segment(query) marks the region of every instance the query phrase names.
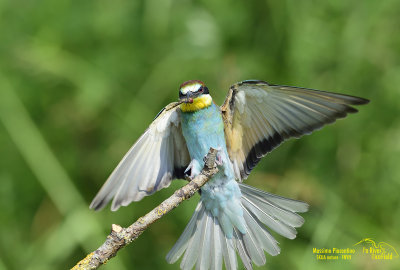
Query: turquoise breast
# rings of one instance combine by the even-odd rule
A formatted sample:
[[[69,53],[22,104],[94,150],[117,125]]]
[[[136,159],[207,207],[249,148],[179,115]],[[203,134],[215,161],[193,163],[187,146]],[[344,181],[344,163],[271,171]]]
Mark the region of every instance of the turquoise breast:
[[[182,132],[187,144],[191,160],[195,159],[202,168],[204,164],[203,158],[208,152],[210,147],[219,149],[223,165],[219,168],[219,172],[207,183],[202,188],[201,198],[207,210],[211,211],[214,216],[220,216],[224,208],[227,207],[234,209],[233,212],[239,211],[231,214],[242,216],[241,208],[236,206],[241,195],[240,190],[235,180],[233,168],[228,156],[224,133],[224,126],[220,110],[214,103],[208,107],[195,112],[182,112],[181,117]],[[231,203],[236,205],[230,207]]]
[[[187,143],[188,148],[191,158],[202,162],[203,157],[208,153],[210,147],[217,148],[223,148],[226,152],[226,146],[224,134],[224,127],[222,118],[218,107],[213,103],[208,107],[195,112],[190,112],[182,113],[181,122],[182,120],[182,131]]]

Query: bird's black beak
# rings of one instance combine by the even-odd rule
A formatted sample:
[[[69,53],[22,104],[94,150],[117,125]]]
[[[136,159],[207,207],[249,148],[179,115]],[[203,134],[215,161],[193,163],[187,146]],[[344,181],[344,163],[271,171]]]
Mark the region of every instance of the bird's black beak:
[[[180,102],[185,103],[193,103],[193,98],[194,100],[195,95],[192,91],[188,91],[184,97],[183,95],[180,99]]]

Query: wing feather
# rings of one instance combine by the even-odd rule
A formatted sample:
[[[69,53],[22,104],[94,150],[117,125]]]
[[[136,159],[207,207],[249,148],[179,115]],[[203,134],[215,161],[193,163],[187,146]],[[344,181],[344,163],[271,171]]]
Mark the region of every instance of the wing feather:
[[[228,152],[233,165],[236,177],[240,180],[244,180],[262,157],[286,140],[292,137],[300,137],[321,128],[326,124],[333,123],[336,119],[345,117],[349,113],[354,113],[358,111],[351,105],[361,105],[370,102],[363,98],[297,87],[271,85],[263,81],[245,81],[236,84],[231,87],[224,103],[221,107]]]
[[[145,196],[150,195],[159,190],[170,185],[172,179],[183,177],[184,169],[188,166],[190,159],[185,140],[182,134],[180,123],[180,110],[176,103],[171,103],[160,112],[150,126],[130,149],[112,173],[92,202],[90,208],[97,210],[102,208],[114,197],[111,209],[115,211],[121,206],[125,206],[134,201],[139,201]]]

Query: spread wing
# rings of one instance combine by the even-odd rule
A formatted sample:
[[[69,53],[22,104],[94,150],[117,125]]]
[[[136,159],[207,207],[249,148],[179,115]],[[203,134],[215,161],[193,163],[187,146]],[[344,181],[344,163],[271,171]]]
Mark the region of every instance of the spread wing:
[[[243,81],[232,86],[224,103],[221,107],[225,128],[225,134],[229,155],[233,165],[237,179],[244,180],[262,157],[290,137],[299,137],[320,128],[326,124],[334,122],[336,119],[345,117],[349,113],[354,113],[358,111],[350,105],[360,105],[370,102],[362,98],[328,92],[287,86],[271,85],[263,81]]]
[[[179,178],[183,178],[184,169],[189,165],[190,159],[185,140],[182,134],[180,123],[180,110],[176,103],[171,103],[160,112],[145,132],[130,149],[112,173],[92,202],[90,208],[98,210],[102,208],[114,197],[111,208],[114,212],[121,206],[125,206],[134,201],[139,201],[145,196],[150,195],[159,190],[170,185],[172,179]]]

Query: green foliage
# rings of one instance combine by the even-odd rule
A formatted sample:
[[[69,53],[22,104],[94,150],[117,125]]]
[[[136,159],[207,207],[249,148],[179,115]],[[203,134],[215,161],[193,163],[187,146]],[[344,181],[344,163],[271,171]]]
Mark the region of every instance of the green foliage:
[[[205,81],[217,103],[221,103],[230,85],[243,79],[261,79],[274,83],[300,86],[361,96],[373,100],[369,105],[359,108],[361,112],[300,140],[287,142],[264,159],[252,174],[247,183],[281,195],[306,201],[311,205],[297,239],[289,240],[276,236],[282,247],[281,255],[268,258],[266,269],[399,269],[400,258],[391,262],[373,261],[368,257],[360,255],[347,262],[317,261],[311,248],[347,248],[367,237],[390,243],[400,252],[400,200],[398,194],[400,186],[400,90],[400,47],[399,24],[400,2],[394,0],[372,1],[213,1],[157,0],[137,1],[107,0],[91,1],[44,0],[40,1],[0,1],[0,232],[0,269],[64,269],[72,266],[103,241],[113,223],[128,225],[154,207],[184,183],[177,181],[169,188],[113,213],[108,209],[97,213],[88,209],[89,203],[123,155],[146,128],[163,105],[177,99],[179,84],[191,78]],[[177,269],[177,265],[168,265],[163,259],[183,230],[199,198],[193,198],[155,224],[134,243],[119,253],[104,269]]]

